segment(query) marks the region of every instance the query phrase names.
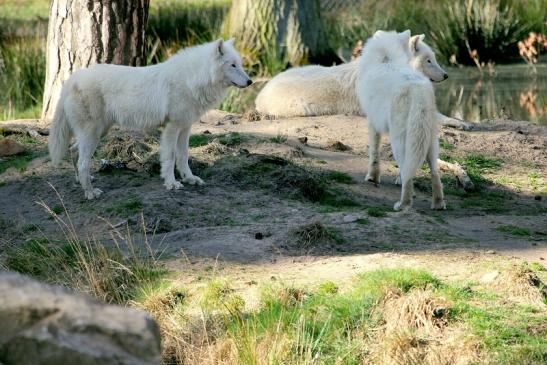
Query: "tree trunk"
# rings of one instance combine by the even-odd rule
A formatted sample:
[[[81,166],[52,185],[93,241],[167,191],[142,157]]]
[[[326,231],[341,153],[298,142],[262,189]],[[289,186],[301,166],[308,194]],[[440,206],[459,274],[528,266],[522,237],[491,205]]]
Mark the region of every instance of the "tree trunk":
[[[229,35],[235,37],[238,49],[253,61],[263,60],[264,53],[269,53],[269,56],[288,61],[293,66],[309,62],[326,63],[331,63],[337,59],[329,46],[322,28],[320,5],[319,0],[234,0],[226,21],[225,30]]]
[[[49,23],[46,59],[46,77],[43,100],[42,120],[52,119],[59,96],[62,85],[67,78],[75,71],[95,63],[110,63],[136,66],[145,65],[145,32],[148,16],[149,0],[53,0],[51,5]]]

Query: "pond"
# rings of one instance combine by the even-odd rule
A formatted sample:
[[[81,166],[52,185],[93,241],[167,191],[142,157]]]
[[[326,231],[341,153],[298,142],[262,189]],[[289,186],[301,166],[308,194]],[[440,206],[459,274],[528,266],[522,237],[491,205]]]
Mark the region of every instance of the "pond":
[[[482,78],[478,69],[474,67],[448,68],[449,78],[445,81],[435,85],[438,110],[444,114],[475,122],[485,119],[502,117],[517,120],[524,120],[547,125],[547,65],[537,65],[537,74],[532,74],[529,67],[525,65],[502,65],[494,67],[494,74],[490,76],[488,70],[484,68]]]
[[[473,67],[453,68],[446,68],[450,78],[441,83],[435,84],[435,88],[438,108],[441,113],[474,122],[478,122],[482,120],[501,117],[516,120],[522,120],[547,125],[547,64],[537,66],[537,74],[533,75],[527,65],[505,65],[495,66],[493,76],[485,69],[482,76],[477,68]],[[257,94],[266,83],[261,80],[254,80],[257,81],[252,87],[241,90],[232,90],[220,108],[228,111],[241,113],[254,106],[254,100]]]

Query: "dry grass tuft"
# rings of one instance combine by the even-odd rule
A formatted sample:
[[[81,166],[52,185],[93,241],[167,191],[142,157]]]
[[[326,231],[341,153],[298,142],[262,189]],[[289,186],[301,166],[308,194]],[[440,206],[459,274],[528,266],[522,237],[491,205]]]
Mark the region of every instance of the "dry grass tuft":
[[[340,238],[333,232],[326,227],[321,223],[321,222],[317,221],[312,223],[300,226],[294,228],[289,231],[289,235],[293,238],[298,247],[305,249],[310,248],[319,244],[325,244],[338,242]]]
[[[492,284],[498,290],[507,294],[507,298],[518,303],[535,305],[541,307],[545,307],[547,299],[547,287],[530,267],[525,264],[514,264],[495,278]]]
[[[374,313],[382,315],[384,323],[371,346],[371,358],[373,363],[385,365],[396,364],[421,364],[436,365],[440,364],[451,365],[469,364],[478,360],[478,342],[471,338],[464,338],[464,331],[461,327],[448,325],[449,302],[445,299],[434,295],[431,290],[415,289],[404,295],[399,292],[392,291],[386,295],[383,301],[375,308]]]

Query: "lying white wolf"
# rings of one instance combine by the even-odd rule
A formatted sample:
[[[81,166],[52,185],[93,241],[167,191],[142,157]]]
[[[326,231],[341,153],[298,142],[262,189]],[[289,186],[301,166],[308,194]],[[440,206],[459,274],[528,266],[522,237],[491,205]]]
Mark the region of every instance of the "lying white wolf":
[[[359,62],[359,74],[356,85],[356,92],[362,108],[367,111],[369,135],[369,169],[366,180],[380,183],[379,152],[379,144],[382,133],[389,133],[393,154],[399,166],[402,186],[401,198],[394,206],[395,211],[411,207],[413,196],[413,178],[426,158],[431,171],[433,197],[431,209],[446,209],[437,164],[439,145],[437,133],[437,113],[433,88],[429,79],[409,66],[412,54],[418,52],[416,45],[416,38],[410,38],[408,33],[402,33],[378,31],[366,44]]]
[[[71,135],[75,135],[78,152],[78,177],[88,200],[98,197],[102,191],[91,186],[90,171],[91,159],[100,139],[115,122],[129,129],[141,130],[164,125],[160,146],[161,174],[167,189],[180,189],[183,185],[176,180],[174,170],[176,165],[184,182],[191,184],[204,184],[200,178],[193,175],[188,165],[188,154],[191,125],[195,122],[208,110],[220,103],[230,86],[248,87],[252,82],[242,67],[241,58],[233,46],[233,40],[225,41],[220,40],[182,50],[161,64],[144,67],[134,67],[100,64],[75,72],[63,85],[59,102],[56,109],[49,139],[49,150],[52,163],[57,166],[67,152]]]
[[[269,81],[256,97],[255,104],[256,110],[261,113],[279,117],[310,116],[341,114],[359,115],[363,114],[355,92],[355,85],[358,69],[359,59],[347,63],[330,67],[314,65],[289,69],[277,75]],[[424,74],[433,82],[441,82],[448,77],[447,73],[440,67],[432,50],[423,40],[425,35],[413,36],[416,41],[417,52],[413,54],[409,63],[412,68]],[[466,127],[464,122],[439,114],[438,119],[441,124],[459,127]]]

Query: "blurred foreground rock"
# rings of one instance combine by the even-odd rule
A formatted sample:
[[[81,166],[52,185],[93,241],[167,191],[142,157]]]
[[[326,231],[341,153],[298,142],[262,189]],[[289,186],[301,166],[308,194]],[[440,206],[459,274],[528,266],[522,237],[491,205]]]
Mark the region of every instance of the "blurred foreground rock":
[[[160,338],[157,324],[145,313],[138,310],[103,304],[83,295],[73,293],[64,288],[44,284],[22,275],[14,273],[5,272],[0,274],[0,364],[9,365],[29,365],[54,364],[103,365],[118,364],[123,365],[160,364]]]
[[[20,154],[26,151],[25,147],[20,144],[17,142],[7,138],[3,138],[5,139],[0,139],[0,157],[9,156]]]

